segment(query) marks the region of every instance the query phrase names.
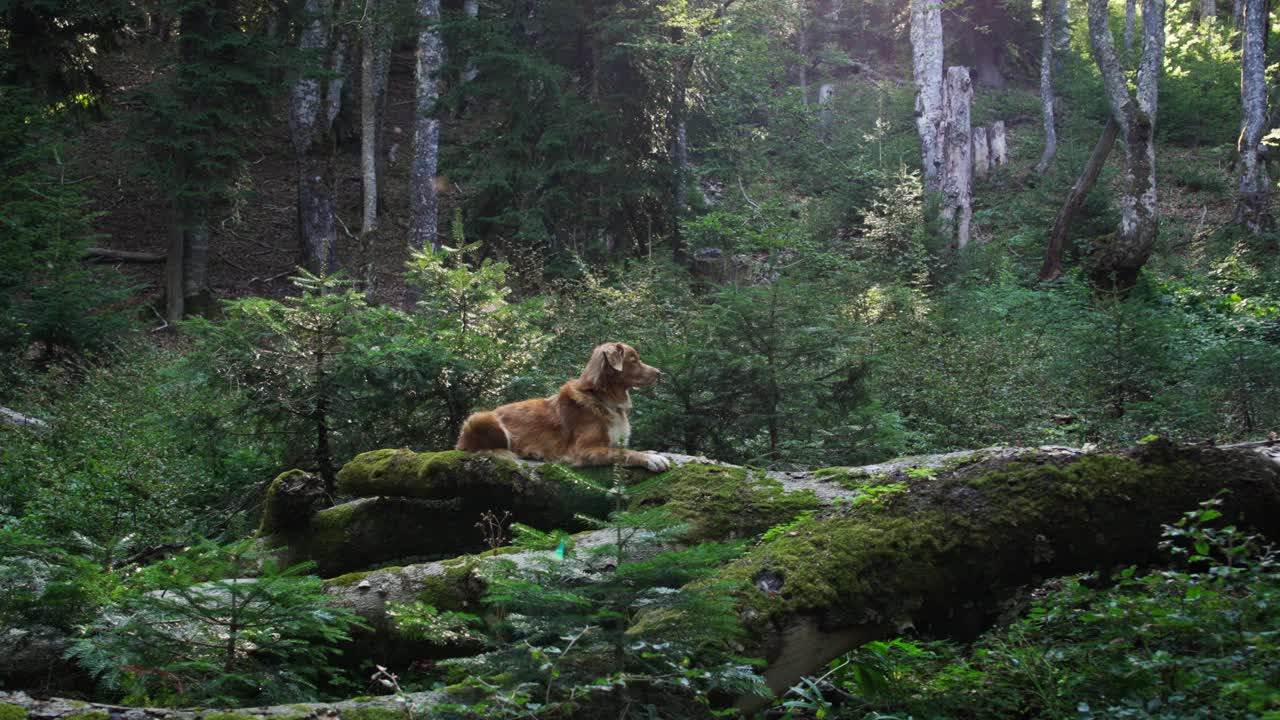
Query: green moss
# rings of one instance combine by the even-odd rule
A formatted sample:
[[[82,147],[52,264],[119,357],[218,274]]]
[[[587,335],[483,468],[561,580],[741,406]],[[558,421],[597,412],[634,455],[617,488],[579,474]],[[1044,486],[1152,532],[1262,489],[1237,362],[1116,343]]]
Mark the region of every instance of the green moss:
[[[846,467],[830,467],[820,469],[813,472],[815,478],[828,482],[832,482],[847,489],[854,489],[869,482],[874,482],[877,477],[860,468]]]
[[[308,475],[305,471],[298,469],[292,469],[279,474],[270,484],[266,493],[262,519],[257,533],[259,537],[265,537],[283,529],[306,522],[307,517],[297,517],[298,511],[280,498],[280,490],[286,481],[295,477]]]
[[[337,476],[339,492],[362,497],[391,496],[435,498],[452,496],[467,485],[479,481],[512,483],[522,477],[519,468],[512,460],[456,451],[418,453],[405,449],[383,449],[360,454],[341,469]]]
[[[400,571],[403,567],[395,566],[391,566],[374,570],[354,572],[348,573],[326,580],[326,584],[342,587],[347,587],[358,584],[362,580],[375,573],[379,573],[386,572],[391,573]]]
[[[873,503],[861,503],[820,515],[770,539],[722,570],[718,578],[737,587],[752,623],[797,613],[820,612],[833,623],[889,622],[914,613],[934,598],[936,613],[966,604],[984,608],[1000,587],[1034,581],[1038,577],[1159,559],[1155,548],[1162,527],[1230,481],[1239,493],[1256,493],[1251,497],[1233,497],[1238,514],[1265,512],[1268,469],[1243,455],[1189,448],[1174,450],[1164,447],[1127,453],[992,459],[964,465],[881,496]]]
[[[645,504],[663,504],[691,526],[684,539],[693,542],[755,536],[778,524],[790,521],[803,512],[816,509],[821,505],[817,496],[809,490],[787,494],[779,482],[771,479],[762,471],[736,467],[691,464],[679,467],[653,480],[638,491],[638,500]]]
[[[202,720],[258,720],[255,716],[243,713],[231,712],[210,712],[203,715]]]
[[[423,589],[417,596],[418,600],[434,607],[441,612],[463,610],[468,604],[470,600],[468,588],[469,578],[475,566],[475,558],[459,558],[456,562],[445,565],[443,573],[430,575],[422,580]]]
[[[26,720],[28,716],[27,710],[20,706],[7,703],[0,703],[0,720]]]
[[[403,720],[407,717],[406,712],[385,707],[375,706],[349,708],[340,710],[340,717],[344,720]]]

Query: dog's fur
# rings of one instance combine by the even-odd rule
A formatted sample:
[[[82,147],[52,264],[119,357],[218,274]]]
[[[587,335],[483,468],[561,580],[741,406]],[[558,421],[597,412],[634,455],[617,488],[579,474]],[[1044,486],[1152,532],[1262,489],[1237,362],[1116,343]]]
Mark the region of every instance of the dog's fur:
[[[474,413],[464,422],[456,447],[465,451],[510,453],[523,458],[569,463],[576,466],[605,465],[620,462],[626,465],[645,467],[653,471],[665,471],[671,462],[661,454],[628,450],[630,431],[628,415],[632,405],[628,389],[652,385],[660,379],[660,370],[642,362],[635,348],[622,343],[605,343],[595,348],[581,376],[564,384],[556,395],[503,405],[492,411]]]

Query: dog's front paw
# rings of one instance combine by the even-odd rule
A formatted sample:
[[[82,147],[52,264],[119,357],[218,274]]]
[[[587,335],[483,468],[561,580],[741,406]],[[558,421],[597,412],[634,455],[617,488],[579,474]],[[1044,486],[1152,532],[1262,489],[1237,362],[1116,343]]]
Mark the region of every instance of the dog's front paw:
[[[665,456],[655,453],[644,453],[644,464],[647,469],[654,472],[665,472],[671,468],[671,461]]]

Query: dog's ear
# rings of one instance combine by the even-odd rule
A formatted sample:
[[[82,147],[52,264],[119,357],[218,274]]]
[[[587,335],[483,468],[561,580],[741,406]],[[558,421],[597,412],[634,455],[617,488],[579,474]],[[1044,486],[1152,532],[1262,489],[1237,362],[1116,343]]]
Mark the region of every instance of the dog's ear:
[[[625,358],[625,346],[621,343],[614,343],[607,346],[604,353],[610,366],[616,371],[622,371]]]
[[[606,356],[606,346],[600,346],[594,350],[580,378],[580,382],[588,389],[602,388],[605,384],[605,375],[608,364]]]

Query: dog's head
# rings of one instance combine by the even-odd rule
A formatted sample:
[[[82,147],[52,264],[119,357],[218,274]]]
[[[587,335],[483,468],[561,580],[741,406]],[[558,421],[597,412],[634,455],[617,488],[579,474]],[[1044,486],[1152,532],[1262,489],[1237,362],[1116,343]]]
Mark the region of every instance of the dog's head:
[[[580,380],[585,386],[602,391],[613,389],[625,389],[653,385],[660,379],[661,373],[659,369],[641,362],[637,350],[623,343],[606,343],[595,347]]]

